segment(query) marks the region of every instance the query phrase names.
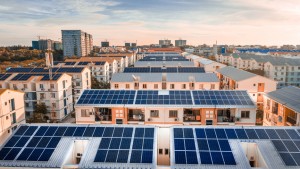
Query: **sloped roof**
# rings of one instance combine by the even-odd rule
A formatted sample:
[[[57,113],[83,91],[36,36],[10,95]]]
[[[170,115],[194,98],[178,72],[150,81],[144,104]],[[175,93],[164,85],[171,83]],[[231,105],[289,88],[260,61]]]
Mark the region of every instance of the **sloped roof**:
[[[295,87],[291,86],[287,86],[289,87],[286,87],[279,89],[278,90],[267,93],[266,96],[287,107],[299,113],[300,113],[300,88]]]
[[[217,72],[218,72],[227,77],[236,81],[240,81],[250,78],[257,76],[257,75],[243,70],[239,69],[229,66],[222,68],[217,70]]]

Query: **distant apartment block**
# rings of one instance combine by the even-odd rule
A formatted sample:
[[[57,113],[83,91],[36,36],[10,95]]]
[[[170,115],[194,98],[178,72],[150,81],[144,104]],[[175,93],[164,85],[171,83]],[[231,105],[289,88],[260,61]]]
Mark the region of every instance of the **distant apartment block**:
[[[178,47],[186,46],[186,42],[188,41],[184,40],[178,39],[180,40],[175,40],[175,46]]]
[[[111,89],[118,90],[219,90],[219,80],[216,74],[210,73],[153,73],[147,72],[149,73],[116,73],[112,76],[111,83]]]
[[[63,52],[64,56],[78,56],[76,57],[88,56],[91,52],[93,48],[93,40],[92,35],[89,34],[80,30],[62,30],[62,38]]]
[[[167,47],[171,45],[171,40],[164,39],[166,40],[159,40],[159,44],[160,46],[164,46]]]
[[[24,100],[24,93],[22,92],[17,91],[8,89],[0,89],[0,144],[3,144],[3,141],[13,133],[15,129],[17,129],[18,125],[22,123],[25,123],[25,119]]]
[[[300,86],[300,58],[290,58],[277,56],[265,55],[261,55],[247,54],[241,53],[239,54],[235,54],[217,55],[216,58],[217,61],[223,63],[230,65],[236,68],[242,69],[257,70],[261,70],[264,72],[264,76],[268,78],[273,80],[278,81],[278,88],[291,85],[296,86]]]
[[[110,47],[109,42],[108,41],[105,41],[101,42],[101,47]]]
[[[264,98],[264,122],[263,124],[267,126],[300,126],[300,89],[296,87],[288,86],[290,87],[284,87],[278,90],[272,92],[266,93],[265,97]]]

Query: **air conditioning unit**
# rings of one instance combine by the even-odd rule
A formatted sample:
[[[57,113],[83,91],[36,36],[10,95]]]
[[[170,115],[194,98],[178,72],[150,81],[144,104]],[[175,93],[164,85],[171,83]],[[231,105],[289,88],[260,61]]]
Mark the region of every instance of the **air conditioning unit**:
[[[46,89],[42,88],[40,89],[43,91]]]
[[[179,121],[179,119],[178,118],[174,118],[174,121]]]
[[[24,88],[20,89],[23,91],[26,89]]]
[[[148,118],[148,121],[152,121],[152,118]]]
[[[48,89],[49,93],[51,90],[52,89]]]
[[[238,117],[236,117],[236,121],[240,121],[240,118]]]

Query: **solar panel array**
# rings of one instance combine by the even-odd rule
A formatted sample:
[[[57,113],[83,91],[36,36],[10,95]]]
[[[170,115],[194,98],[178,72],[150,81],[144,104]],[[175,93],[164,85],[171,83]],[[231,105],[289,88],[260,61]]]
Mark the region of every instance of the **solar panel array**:
[[[104,132],[95,157],[94,162],[121,163],[153,163],[154,134],[154,128],[136,128],[135,131],[131,128],[115,127],[117,128],[110,128]],[[132,148],[131,148],[131,144],[133,141]],[[129,155],[131,150],[131,156]],[[134,131],[134,138],[133,136]]]
[[[64,62],[66,66],[67,65],[75,65],[77,63],[75,62]]]
[[[147,91],[139,90],[141,91],[137,91],[137,95],[135,104],[144,104],[163,105],[191,105],[193,104],[191,95],[190,91],[169,91],[169,93],[165,95],[163,94],[161,94],[160,96],[159,91]]]
[[[195,104],[206,105],[254,105],[253,101],[251,99],[246,91],[204,91],[198,90],[200,91],[192,91],[195,103]]]
[[[77,66],[78,65],[87,65],[91,62],[78,62]]]
[[[133,104],[134,100],[135,92],[134,90],[85,90],[82,94],[80,98],[77,103],[78,104]]]
[[[163,72],[170,73],[205,73],[205,72],[204,68],[198,67],[169,67],[165,68],[155,67],[132,67],[128,68],[128,67],[124,69],[124,73],[159,73]]]
[[[95,65],[103,65],[107,62],[95,62]]]
[[[278,152],[283,161],[286,166],[300,166],[300,135],[293,129],[265,129],[259,128],[255,129],[251,128],[180,128],[173,128],[175,164],[203,164],[226,165],[237,165],[228,140],[232,139],[247,140],[270,140]]]
[[[7,71],[7,72],[14,73],[39,73],[37,74],[45,73],[49,73],[49,69],[43,68],[12,68],[8,70]],[[76,73],[83,72],[81,71],[85,68],[81,67],[62,67],[58,68],[52,68],[53,75],[55,73],[74,73],[72,72]]]
[[[57,146],[63,137],[97,137],[102,138],[98,148],[97,153],[94,159],[94,162],[106,162],[110,163],[114,162],[121,163],[153,163],[154,135],[154,128],[148,128],[139,127],[135,128],[131,127],[86,127],[64,126],[21,126],[0,151],[0,160],[9,161],[15,160],[16,161],[49,161]]]
[[[13,74],[0,74],[0,81],[6,80],[6,79],[12,75]]]
[[[49,74],[26,74],[20,73],[22,74],[18,74],[13,78],[11,79],[14,81],[25,81],[32,77],[33,76],[42,76],[42,79],[40,80],[50,80]],[[53,74],[52,79],[52,80],[56,80],[60,78],[62,74]]]
[[[189,61],[189,60],[181,56],[147,56],[143,58],[138,61]]]
[[[215,106],[231,106],[235,107],[240,106],[255,107],[255,105],[246,91],[226,91],[186,90],[168,90],[164,91],[152,90],[85,90],[78,100],[77,104],[86,104],[95,105],[99,104],[120,105],[126,104],[147,105],[186,105],[199,107],[200,106],[204,107]]]

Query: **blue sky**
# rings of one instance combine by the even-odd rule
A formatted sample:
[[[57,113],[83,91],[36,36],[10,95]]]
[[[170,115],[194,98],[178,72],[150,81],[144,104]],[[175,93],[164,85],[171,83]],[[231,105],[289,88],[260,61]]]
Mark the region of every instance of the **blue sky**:
[[[106,39],[115,45],[120,45],[125,42],[138,42],[138,44],[147,44],[158,43],[159,39],[169,39],[174,40],[179,38],[186,39],[190,45],[204,44],[213,44],[217,40],[219,44],[263,44],[270,45],[295,44],[300,44],[300,0],[294,0],[200,0],[8,0],[10,1],[3,0],[0,4],[0,46],[17,44],[28,45],[39,36],[56,40],[61,40],[61,29],[81,29],[93,35],[94,41],[94,45],[99,45],[101,41]]]

